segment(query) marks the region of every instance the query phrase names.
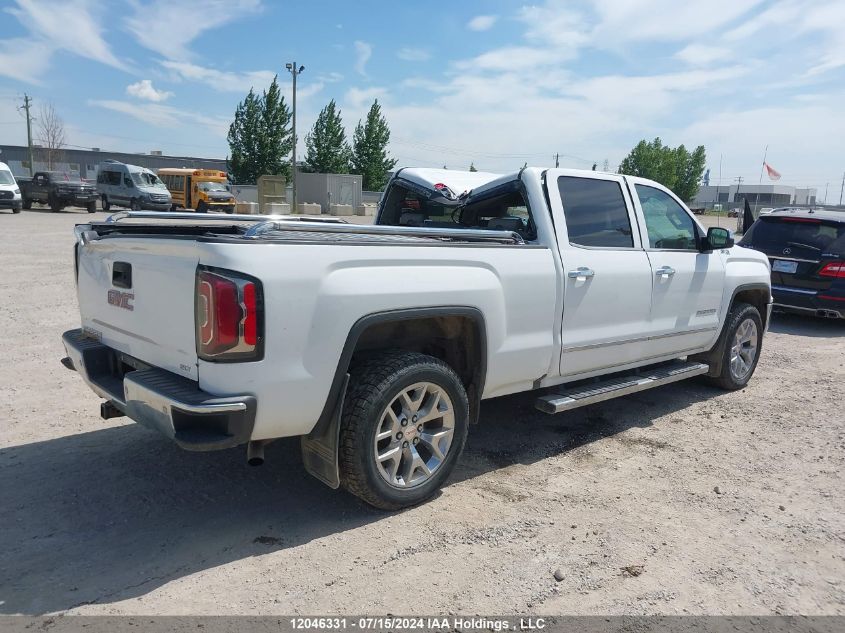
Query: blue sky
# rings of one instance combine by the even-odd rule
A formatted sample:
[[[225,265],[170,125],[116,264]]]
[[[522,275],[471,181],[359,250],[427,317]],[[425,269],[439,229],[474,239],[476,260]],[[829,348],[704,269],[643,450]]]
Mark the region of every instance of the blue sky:
[[[533,5],[502,0],[455,2],[347,2],[244,0],[2,0],[0,18],[0,143],[25,143],[25,125],[16,107],[27,92],[37,105],[51,102],[65,122],[68,144],[106,149],[220,157],[227,155],[226,132],[236,106],[251,86],[261,91],[277,72],[289,97],[290,77],[283,65],[294,60],[305,65],[298,91],[300,144],[320,108],[335,97],[350,132],[376,96],[381,102],[393,132],[391,151],[401,165],[424,165],[504,171],[517,169],[524,163],[545,166],[560,152],[562,166],[586,168],[608,161],[612,170],[639,139],[660,136],[669,144],[705,145],[714,185],[722,155],[722,185],[741,175],[748,182],[758,181],[764,146],[769,145],[768,162],[784,175],[780,183],[817,187],[821,198],[830,182],[829,200],[837,199],[845,162],[845,34],[845,3],[840,0],[545,0]]]

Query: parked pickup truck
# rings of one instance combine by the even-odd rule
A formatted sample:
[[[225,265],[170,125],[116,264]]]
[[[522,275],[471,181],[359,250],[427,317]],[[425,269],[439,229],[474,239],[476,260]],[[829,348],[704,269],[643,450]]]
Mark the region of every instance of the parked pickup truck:
[[[685,205],[663,186],[641,178],[572,170],[527,168],[509,175],[402,168],[388,183],[373,226],[295,218],[122,212],[105,221],[76,226],[75,259],[82,328],[64,333],[65,365],[74,369],[105,402],[100,407],[103,418],[125,415],[162,433],[187,450],[205,451],[246,444],[249,463],[262,463],[264,445],[275,438],[300,436],[305,469],[332,487],[343,487],[378,508],[395,509],[424,501],[443,484],[461,454],[470,424],[479,421],[480,400],[534,390],[538,409],[552,414],[702,374],[724,389],[742,389],[754,373],[771,310],[770,267],[764,254],[735,246],[726,228],[703,229]]]
[[[31,209],[32,203],[37,202],[49,205],[52,212],[58,212],[67,206],[80,206],[86,208],[89,213],[94,213],[96,208],[97,193],[94,185],[83,182],[77,176],[55,171],[44,171],[35,173],[31,179],[19,179],[18,183],[21,190],[24,209]]]

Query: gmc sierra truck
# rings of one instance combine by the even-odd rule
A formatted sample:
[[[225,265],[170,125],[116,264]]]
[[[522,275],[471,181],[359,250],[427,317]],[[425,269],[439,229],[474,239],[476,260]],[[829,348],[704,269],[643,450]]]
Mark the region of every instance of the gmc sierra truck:
[[[67,206],[82,206],[90,213],[94,213],[96,209],[97,192],[95,186],[81,181],[79,177],[55,171],[35,172],[32,179],[18,179],[23,201],[22,205],[24,209],[31,209],[32,203],[37,202],[49,205],[52,212],[58,212]]]
[[[317,218],[127,212],[76,227],[75,263],[82,328],[64,333],[65,365],[76,370],[100,398],[103,418],[125,416],[158,431],[186,450],[206,451],[246,444],[249,463],[262,463],[264,446],[275,438],[300,436],[305,469],[333,488],[342,487],[378,508],[395,509],[424,501],[442,486],[460,456],[471,423],[478,422],[481,399],[534,390],[538,409],[553,414],[695,376],[705,376],[723,389],[742,389],[754,373],[772,306],[769,262],[763,253],[735,246],[726,228],[703,229],[683,202],[663,186],[642,178],[577,170],[527,168],[510,175],[405,168],[393,175],[381,200],[374,226]]]

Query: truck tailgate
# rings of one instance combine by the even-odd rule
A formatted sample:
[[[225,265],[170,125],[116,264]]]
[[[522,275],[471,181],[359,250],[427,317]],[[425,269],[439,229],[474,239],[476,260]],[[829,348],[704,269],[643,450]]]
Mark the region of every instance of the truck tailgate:
[[[124,237],[106,238],[78,245],[78,297],[84,330],[93,334],[108,346],[149,364],[192,379],[198,380],[194,314],[195,279],[198,257],[195,241],[188,239],[158,239],[147,236],[143,238]]]

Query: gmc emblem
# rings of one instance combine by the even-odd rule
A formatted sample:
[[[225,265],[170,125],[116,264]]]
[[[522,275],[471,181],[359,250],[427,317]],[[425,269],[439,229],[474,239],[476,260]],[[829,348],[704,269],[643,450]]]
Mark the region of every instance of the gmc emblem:
[[[132,311],[135,309],[131,302],[134,300],[134,293],[123,292],[113,289],[108,291],[107,299],[108,303],[117,307]]]

